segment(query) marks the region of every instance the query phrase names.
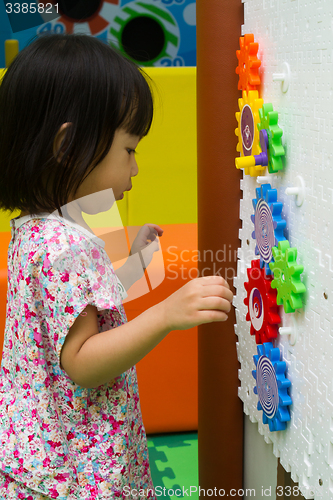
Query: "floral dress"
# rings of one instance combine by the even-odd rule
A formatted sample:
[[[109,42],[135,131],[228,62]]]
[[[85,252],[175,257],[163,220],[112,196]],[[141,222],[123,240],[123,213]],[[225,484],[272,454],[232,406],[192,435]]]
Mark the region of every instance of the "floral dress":
[[[149,464],[146,435],[142,420],[135,366],[109,382],[96,388],[83,388],[72,381],[60,365],[60,353],[67,334],[78,315],[90,304],[97,308],[99,332],[110,330],[127,321],[112,264],[104,249],[104,242],[79,225],[57,215],[43,214],[11,219],[12,236],[8,251],[8,284],[5,334],[0,381],[0,499],[41,500],[47,498],[62,500],[95,500],[139,497],[155,499]]]

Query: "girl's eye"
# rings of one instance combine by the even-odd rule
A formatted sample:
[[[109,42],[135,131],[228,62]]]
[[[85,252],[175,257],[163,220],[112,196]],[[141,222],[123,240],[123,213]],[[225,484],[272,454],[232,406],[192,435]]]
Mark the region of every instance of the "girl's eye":
[[[126,149],[128,153],[129,154],[133,153],[136,154],[136,150],[130,148],[126,148]]]

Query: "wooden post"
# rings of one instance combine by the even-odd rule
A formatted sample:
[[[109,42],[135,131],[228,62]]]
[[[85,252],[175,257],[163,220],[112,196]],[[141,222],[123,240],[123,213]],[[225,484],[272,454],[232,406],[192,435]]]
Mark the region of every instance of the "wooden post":
[[[235,114],[238,108],[238,99],[241,95],[238,89],[238,77],[235,72],[237,64],[236,51],[239,47],[243,17],[243,6],[240,0],[197,0],[197,106],[198,128],[198,231],[199,267],[200,275],[219,274],[228,279],[230,286],[237,267],[238,232],[240,225],[239,212],[241,172],[236,169],[235,164],[237,138],[234,131],[237,125]],[[243,454],[243,417],[242,404],[238,396],[238,372],[239,366],[236,349],[237,338],[234,331],[235,315],[232,310],[227,321],[199,326],[199,428],[198,433],[199,455],[199,484],[202,489],[217,489],[213,496],[219,496],[218,490],[223,488],[230,497],[230,490],[240,490],[242,486]],[[242,498],[237,493],[234,498]]]

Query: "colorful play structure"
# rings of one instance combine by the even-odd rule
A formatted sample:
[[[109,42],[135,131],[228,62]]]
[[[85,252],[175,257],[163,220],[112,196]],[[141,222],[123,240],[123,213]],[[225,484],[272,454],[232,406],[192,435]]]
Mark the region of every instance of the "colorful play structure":
[[[133,181],[133,188],[118,205],[123,226],[118,231],[122,244],[129,244],[140,226],[147,222],[157,223],[165,230],[160,242],[164,261],[165,279],[158,287],[154,286],[154,259],[147,271],[149,293],[124,303],[128,320],[170,295],[190,279],[197,276],[197,262],[194,254],[197,248],[196,111],[195,22],[192,14],[194,2],[185,1],[181,7],[176,1],[171,9],[166,4],[155,7],[155,2],[126,2],[116,8],[119,17],[129,13],[133,22],[134,11],[139,22],[138,11],[152,12],[150,19],[165,18],[175,19],[181,28],[182,40],[178,39],[178,51],[173,60],[157,59],[143,65],[154,83],[156,113],[150,134],[139,144],[137,158],[140,174]],[[198,431],[198,406],[197,327],[187,331],[173,332],[137,365],[143,421],[148,435]],[[18,216],[19,212],[11,214],[0,213],[0,343],[2,348],[6,311],[7,271],[7,249],[11,237],[9,219]],[[18,50],[24,48],[26,41],[26,32],[13,34],[4,41],[5,66],[8,67]],[[101,214],[99,219],[86,217],[86,221],[98,236],[107,242],[110,231],[108,214]],[[150,438],[149,447],[153,457],[156,449],[156,460],[161,459],[161,446],[158,438]],[[161,476],[165,485],[169,474],[172,487],[172,475],[165,466],[165,473],[158,471],[153,460],[154,477]],[[109,18],[108,28],[98,36],[103,40],[115,24],[114,20]],[[189,444],[196,445],[196,440],[189,441],[187,435],[181,449],[187,451]],[[104,10],[95,15],[106,18],[105,10],[107,6],[105,1]],[[30,29],[31,37],[44,27]],[[77,28],[80,23],[73,23],[73,31]],[[114,10],[116,3],[110,3],[109,7]],[[162,456],[162,463],[168,457],[167,453]],[[52,22],[56,25],[62,23],[60,19]],[[167,39],[166,48],[171,43]]]
[[[186,262],[182,262],[181,253],[186,252],[185,261],[197,247],[196,203],[196,146],[195,83],[196,68],[192,67],[181,68],[150,68],[146,70],[154,81],[159,93],[156,97],[157,103],[157,115],[151,132],[137,148],[140,173],[133,181],[133,188],[118,205],[124,227],[129,238],[146,222],[158,223],[165,230],[160,242],[164,257],[166,277],[162,284],[141,297],[125,303],[126,313],[129,320],[144,310],[161,301],[197,274],[197,263],[190,259]],[[173,332],[143,360],[138,365],[138,377],[140,381],[140,393],[144,422],[148,433],[179,431],[197,429],[197,328],[182,332]],[[0,253],[1,283],[0,294],[1,348],[5,322],[7,277],[6,273],[7,261],[7,249],[11,236],[8,216],[1,214],[0,231]],[[108,228],[94,219],[93,231],[100,237],[108,233]],[[173,117],[177,116],[177,127],[173,127]],[[181,273],[179,268],[182,263],[186,269]],[[181,130],[186,130],[186,134],[182,134]],[[89,216],[85,218],[89,225]],[[11,215],[17,217],[19,212]],[[170,142],[175,146],[171,149]]]
[[[137,365],[143,418],[148,434],[198,431],[199,484],[202,489],[222,490],[233,497],[333,499],[333,391],[332,304],[333,283],[331,214],[333,199],[331,109],[333,90],[330,68],[332,64],[331,23],[333,12],[330,0],[234,0],[225,2],[178,0],[104,0],[94,15],[80,13],[81,21],[68,11],[29,28],[29,36],[51,28],[69,31],[85,31],[119,47],[129,57],[142,64],[155,83],[156,114],[151,132],[138,147],[139,176],[133,181],[133,188],[118,205],[124,229],[123,240],[129,243],[139,225],[155,221],[165,229],[160,241],[166,276],[161,284],[152,287],[157,270],[153,262],[146,275],[149,293],[124,303],[129,320],[199,274],[222,274],[235,288],[234,310],[226,323],[215,323],[171,334]],[[0,214],[0,335],[4,330],[7,280],[6,261],[10,235],[8,215]],[[8,34],[8,27],[0,32],[7,40],[7,66],[15,55],[17,38],[21,49],[27,41],[27,33]],[[149,22],[155,36],[136,52],[137,38],[128,35],[139,33]],[[101,239],[109,229],[102,218],[91,226]],[[197,34],[196,68],[194,43],[195,27]]]
[[[116,47],[125,55],[133,59],[142,66],[160,66],[165,67],[196,66],[196,5],[194,0],[102,0],[86,2],[56,2],[29,4],[22,2],[12,6],[1,2],[0,9],[0,44],[14,34],[22,49],[29,40],[37,34],[52,31],[59,33],[65,32],[84,33],[98,38]],[[0,54],[0,67],[4,66],[3,54]]]

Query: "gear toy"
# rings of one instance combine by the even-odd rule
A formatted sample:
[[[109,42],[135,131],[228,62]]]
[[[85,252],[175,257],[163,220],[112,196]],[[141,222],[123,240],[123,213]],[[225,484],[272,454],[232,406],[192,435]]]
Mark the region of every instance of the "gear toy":
[[[236,54],[238,59],[238,65],[235,72],[239,75],[238,89],[243,91],[258,90],[260,83],[260,77],[258,72],[261,62],[257,56],[259,46],[258,43],[254,42],[254,34],[245,34],[244,37],[240,37],[239,41],[240,43],[240,50],[236,50]]]
[[[279,240],[278,247],[273,247],[272,250],[274,261],[268,265],[275,276],[271,284],[272,288],[277,290],[277,304],[279,305],[283,304],[285,313],[295,312],[295,310],[304,307],[300,295],[306,291],[306,288],[303,282],[301,281],[300,276],[304,269],[303,265],[297,265],[297,248],[291,248],[288,240],[280,241]]]
[[[260,139],[260,134],[258,129],[259,119],[259,110],[263,105],[263,99],[260,99],[258,91],[242,91],[242,98],[238,99],[239,108],[239,112],[236,112],[236,117],[238,124],[235,133],[238,137],[237,151],[240,152],[240,157],[236,159],[235,163],[237,168],[243,168],[246,175],[256,176],[262,174],[266,166],[258,165],[252,159],[254,155],[260,155],[262,151],[259,139]]]
[[[253,357],[256,369],[251,372],[256,382],[254,389],[254,393],[258,396],[258,402],[257,409],[263,412],[263,423],[268,425],[271,432],[283,430],[286,428],[286,422],[290,421],[290,414],[288,406],[292,405],[292,401],[287,391],[291,384],[290,380],[285,376],[286,368],[286,363],[280,360],[280,352],[279,348],[274,348],[273,343],[269,342],[257,346],[257,350],[258,354]]]
[[[255,335],[256,343],[260,344],[268,342],[277,337],[278,331],[278,325],[281,321],[278,310],[276,299],[277,294],[276,290],[271,288],[272,277],[265,274],[265,270],[260,268],[260,260],[256,259],[251,261],[251,268],[246,269],[249,281],[244,283],[245,288],[247,292],[247,296],[244,300],[244,304],[249,308],[246,316],[246,320],[251,322],[251,327],[250,331],[251,335]]]
[[[269,173],[275,173],[283,169],[282,157],[285,155],[285,151],[282,145],[282,130],[278,124],[278,112],[274,111],[271,103],[265,103],[259,110],[260,121],[257,126],[259,131],[266,130],[268,139],[268,169]]]
[[[264,184],[256,190],[256,198],[252,200],[253,206],[255,213],[251,215],[251,219],[254,225],[254,230],[251,237],[256,240],[255,254],[260,256],[260,267],[265,267],[266,275],[271,275],[271,271],[269,264],[273,260],[272,248],[278,245],[278,242],[286,239],[283,232],[286,225],[286,221],[281,216],[283,204],[277,201],[277,190],[271,188],[271,184]]]

